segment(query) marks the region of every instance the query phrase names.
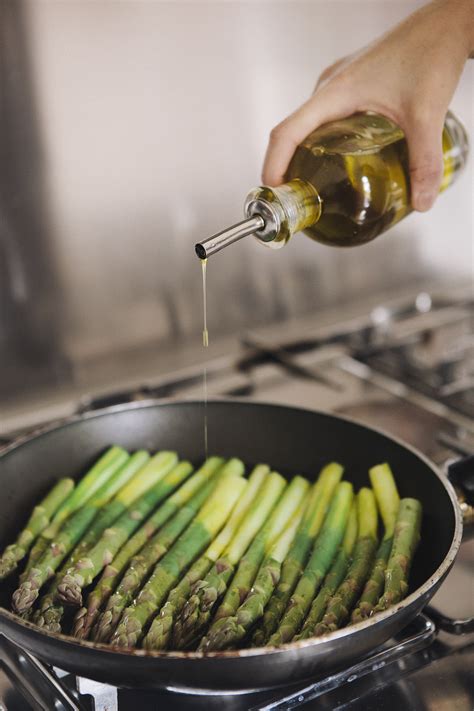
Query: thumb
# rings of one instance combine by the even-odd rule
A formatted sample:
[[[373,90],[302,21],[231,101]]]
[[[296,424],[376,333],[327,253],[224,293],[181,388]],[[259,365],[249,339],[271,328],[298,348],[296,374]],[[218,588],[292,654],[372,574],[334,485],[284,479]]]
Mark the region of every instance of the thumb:
[[[432,206],[439,192],[443,171],[442,138],[443,122],[435,121],[418,121],[410,124],[404,128],[408,146],[411,193],[411,202],[414,209],[420,211],[426,211]]]

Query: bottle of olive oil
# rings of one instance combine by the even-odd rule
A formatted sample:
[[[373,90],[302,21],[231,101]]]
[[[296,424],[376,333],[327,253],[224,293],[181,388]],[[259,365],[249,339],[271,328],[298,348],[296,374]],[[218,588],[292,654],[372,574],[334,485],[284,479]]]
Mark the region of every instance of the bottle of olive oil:
[[[411,212],[408,148],[402,130],[388,118],[372,113],[359,113],[348,118],[323,125],[310,134],[297,148],[286,175],[287,182],[279,187],[258,187],[250,192],[245,202],[245,220],[196,245],[196,253],[202,260],[244,236],[252,234],[260,241],[275,248],[285,245],[294,233],[301,231],[314,240],[332,246],[356,246],[371,241]],[[453,183],[466,161],[468,152],[468,140],[464,127],[452,113],[448,111],[442,137],[444,169],[441,191]]]

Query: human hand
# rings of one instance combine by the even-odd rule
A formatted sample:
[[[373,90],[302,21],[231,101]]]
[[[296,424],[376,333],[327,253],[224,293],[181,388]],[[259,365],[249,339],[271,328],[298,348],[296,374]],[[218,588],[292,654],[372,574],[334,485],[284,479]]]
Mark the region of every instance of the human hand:
[[[422,8],[373,43],[354,54],[340,60],[325,70],[319,79],[313,96],[272,130],[263,168],[263,183],[272,186],[281,184],[297,145],[319,125],[363,111],[372,111],[386,116],[402,128],[407,138],[409,155],[412,206],[421,212],[429,209],[438,195],[443,170],[442,157],[442,130],[449,104],[457,85],[466,60],[474,51],[474,0],[435,0]]]

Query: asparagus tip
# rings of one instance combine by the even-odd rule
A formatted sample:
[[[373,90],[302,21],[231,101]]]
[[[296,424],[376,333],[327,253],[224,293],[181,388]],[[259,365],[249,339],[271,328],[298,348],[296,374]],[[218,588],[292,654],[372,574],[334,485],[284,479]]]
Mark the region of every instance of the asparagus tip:
[[[91,616],[87,607],[81,607],[77,612],[74,618],[74,622],[72,630],[72,634],[75,638],[80,639],[88,639],[89,633],[92,623]]]
[[[93,637],[94,641],[101,642],[108,642],[113,632],[113,614],[111,610],[107,610],[102,613],[97,622],[94,628],[93,633]]]
[[[206,581],[198,581],[194,588],[194,592],[188,600],[176,622],[173,632],[173,647],[182,650],[191,648],[199,637],[200,633],[205,626],[211,614],[212,609],[218,597],[217,589],[213,586],[207,586]]]
[[[6,578],[14,571],[17,566],[17,562],[13,558],[4,556],[0,561],[0,580],[4,580]]]
[[[156,618],[143,641],[143,647],[150,650],[154,649],[159,650],[165,649],[168,643],[170,637],[174,619],[173,615],[167,614]]]
[[[66,573],[58,587],[58,598],[65,604],[78,607],[82,607],[82,590],[81,586],[74,576]]]
[[[126,616],[119,625],[110,640],[110,645],[117,647],[122,647],[131,648],[137,646],[141,631],[141,626],[137,620],[129,619]]]
[[[61,624],[61,620],[63,615],[64,609],[63,607],[55,602],[52,597],[46,597],[32,615],[32,622],[43,629],[54,633],[58,633],[62,631]]]
[[[39,592],[38,588],[33,585],[31,581],[24,581],[14,593],[12,599],[12,606],[15,612],[21,615],[30,609],[38,597]]]
[[[374,610],[374,606],[368,602],[362,600],[359,605],[353,612],[351,618],[352,623],[355,624],[364,620],[370,617]]]
[[[219,651],[231,648],[245,633],[245,629],[239,625],[237,617],[227,617],[216,621],[209,632],[207,636],[203,637],[201,642],[198,647],[198,651]]]

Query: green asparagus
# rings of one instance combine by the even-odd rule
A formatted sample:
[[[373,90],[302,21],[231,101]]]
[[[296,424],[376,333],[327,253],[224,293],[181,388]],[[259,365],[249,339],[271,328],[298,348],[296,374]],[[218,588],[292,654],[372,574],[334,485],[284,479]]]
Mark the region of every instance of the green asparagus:
[[[139,482],[150,458],[149,454],[144,450],[138,450],[124,464],[109,483],[109,490],[110,500],[97,512],[90,526],[74,550],[74,560],[79,560],[84,552],[88,550],[97,541],[100,536],[127,507],[136,499],[140,492],[140,487],[129,486],[131,482]],[[91,502],[87,502],[84,506],[89,506]],[[125,491],[129,491],[128,497]]]
[[[208,497],[216,483],[211,479],[203,485],[199,491],[160,529],[138,554],[133,557],[121,581],[108,603],[106,608],[99,618],[92,636],[93,640],[103,642],[107,641],[114,630],[124,610],[132,601],[153,567],[166,553],[179,536],[190,523]]]
[[[403,498],[401,500],[395,525],[392,548],[385,572],[385,581],[384,592],[373,612],[382,611],[395,604],[405,597],[408,591],[408,579],[411,566],[416,549],[419,542],[422,516],[422,505],[416,498]]]
[[[398,513],[400,502],[400,498],[394,477],[388,463],[384,463],[373,467],[369,470],[369,475],[372,486],[384,525],[385,529],[385,535],[393,536],[395,523]]]
[[[153,621],[149,631],[143,642],[144,647],[152,649],[163,649],[167,647],[175,620],[183,608],[195,584],[200,580],[204,578],[212,566],[219,558],[234,536],[244,516],[247,512],[269,471],[269,467],[265,465],[258,465],[253,471],[249,479],[248,484],[233,511],[227,523],[202,556],[191,567],[176,586],[171,590],[165,603],[158,615]]]
[[[295,640],[306,639],[314,636],[314,631],[315,627],[321,620],[324,614],[329,600],[335,593],[339,586],[343,581],[347,572],[357,535],[358,527],[357,507],[356,502],[353,502],[342,544],[334,563],[328,573],[318,594],[313,602],[300,634],[295,637]]]
[[[244,464],[236,458],[229,460],[224,466],[224,460],[219,457],[209,457],[196,472],[169,497],[126,543],[124,551],[131,557],[149,540],[154,533],[197,493],[202,485],[215,475],[219,469],[222,475],[242,476],[244,472]]]
[[[142,466],[148,457],[146,452],[141,451],[128,458],[122,468],[117,469],[113,475],[96,492],[85,504],[66,520],[49,547],[40,558],[28,572],[13,596],[13,607],[18,613],[23,614],[30,609],[37,598],[40,590],[44,584],[53,576],[55,571],[81,538],[93,521],[99,510],[104,506],[117,491],[117,483],[123,482],[124,478],[130,479]]]
[[[141,591],[135,603],[126,609],[111,639],[112,645],[130,647],[136,646],[145,631],[146,627],[159,610],[166,597],[186,569],[212,540],[227,519],[246,485],[243,479],[236,477],[223,477],[211,496],[190,525],[164,557],[156,566],[151,576]]]
[[[155,454],[123,488],[118,493],[116,497],[117,501],[128,507],[131,501],[136,500],[157,484],[169,474],[178,465],[178,456],[176,452],[163,450]]]
[[[233,574],[236,566],[246,551],[249,545],[265,522],[286,486],[286,480],[276,472],[272,472],[265,481],[257,497],[244,518],[237,532],[224,553],[216,562],[204,579],[196,583],[191,594],[174,626],[172,647],[176,649],[188,649],[198,643],[216,605],[222,597]]]
[[[82,513],[80,517],[82,524],[78,523],[79,514],[74,514],[77,530],[86,525],[88,518],[92,518],[92,523],[70,554],[64,561],[46,593],[42,596],[33,615],[33,621],[39,626],[50,631],[57,632],[61,630],[61,622],[64,612],[64,606],[56,599],[58,587],[67,571],[94,545],[103,533],[126,507],[125,500],[118,500],[117,496],[98,509],[96,503],[103,504],[94,498],[85,504],[83,508],[88,508],[90,513],[89,517]],[[139,450],[131,456],[108,483],[108,493],[111,497],[122,491],[124,486],[128,486],[130,480],[139,482],[141,478],[141,472],[146,468],[149,455],[145,450]],[[131,489],[129,489],[130,497],[132,497]]]
[[[374,467],[369,470],[369,474],[372,486],[383,521],[385,530],[383,538],[379,546],[372,569],[356,608],[353,612],[351,618],[352,622],[356,623],[365,619],[371,615],[384,588],[386,566],[392,548],[394,528],[399,506],[400,500],[395,481],[389,465],[385,463]]]
[[[320,532],[316,540],[308,562],[291,598],[277,630],[270,638],[269,645],[276,646],[291,641],[306,616],[313,599],[331,564],[335,554],[341,543],[345,530],[353,498],[353,488],[351,483],[341,482],[337,487],[328,512]]]
[[[262,616],[266,605],[279,579],[282,563],[287,554],[304,512],[305,504],[302,503],[274,544],[269,553],[262,563],[252,587],[247,596],[237,610],[235,616],[231,616],[217,620],[199,646],[200,651],[209,651],[222,650],[236,647],[245,637],[250,629]]]
[[[86,475],[81,478],[71,495],[58,510],[53,519],[53,523],[62,523],[73,512],[83,505],[105,487],[110,480],[128,459],[130,455],[122,448],[117,446],[113,446],[102,456]]]
[[[82,606],[82,589],[90,585],[95,578],[113,559],[120,549],[148,515],[152,512],[156,505],[162,501],[187,478],[192,471],[192,465],[188,462],[181,462],[162,479],[143,494],[114,522],[113,526],[105,530],[98,542],[65,575],[58,587],[58,597],[63,603],[75,606]]]
[[[42,501],[34,508],[30,517],[24,528],[18,536],[15,542],[6,548],[0,560],[0,580],[4,579],[14,571],[19,563],[27,554],[35,540],[48,525],[55,513],[71,493],[74,487],[74,480],[67,478],[59,480],[53,487]]]
[[[336,487],[342,478],[343,470],[342,466],[336,463],[331,463],[323,468],[311,491],[308,506],[287,557],[283,563],[280,580],[266,607],[262,621],[254,633],[252,642],[254,646],[264,646],[275,631],[285,610],[306,563],[312,546],[320,530],[330,502]]]
[[[369,469],[372,489],[362,488],[355,498],[351,484],[341,481],[343,468],[334,462],[324,468],[312,488],[300,475],[287,482],[265,465],[256,466],[247,482],[242,461],[210,457],[193,476],[189,462],[178,462],[176,452],[161,452],[151,459],[144,450],[131,455],[116,445],[102,456],[75,487],[72,479],[61,480],[33,510],[23,530],[0,557],[0,581],[13,571],[24,558],[27,562],[12,600],[13,611],[50,632],[69,630],[64,606],[82,604],[82,589],[91,586],[86,606],[76,611],[72,631],[76,637],[128,648],[140,645],[149,650],[175,649],[214,652],[241,647],[244,641],[253,646],[275,646],[332,632],[348,623],[360,621],[399,602],[407,594],[409,573],[420,536],[422,508],[418,499],[400,499],[394,478],[387,462]],[[377,508],[384,524],[383,538],[377,550]]]
[[[351,609],[357,599],[370,572],[376,551],[377,541],[377,509],[374,495],[371,489],[364,487],[357,494],[358,534],[353,553],[353,558],[345,578],[328,602],[322,621],[317,624],[314,629],[314,635],[318,636],[335,630],[343,626],[349,618]]]
[[[225,618],[235,615],[239,607],[247,597],[265,555],[271,548],[276,540],[298,509],[308,489],[308,481],[300,476],[295,476],[286,489],[266,522],[240,561],[235,575],[229,585],[224,597],[215,614],[213,622],[207,636],[212,637],[220,628]],[[208,649],[208,641],[205,636],[201,642],[200,649]]]
[[[65,520],[87,502],[113,475],[126,461],[129,455],[122,447],[112,446],[105,453],[82,478],[54,515],[51,522],[37,540],[30,553],[25,570],[26,574],[31,569],[51,545]],[[21,580],[26,578],[22,576]]]
[[[156,531],[170,519],[182,505],[186,504],[204,480],[213,474],[223,460],[217,457],[210,457],[198,471],[164,502],[136,533],[130,538],[117,554],[111,563],[106,566],[100,579],[88,596],[87,605],[79,609],[75,615],[72,633],[76,638],[87,639],[102,607],[103,607],[117,586],[123,572],[129,564],[132,557],[137,553]],[[221,475],[228,475],[241,476],[244,472],[244,464],[239,460],[234,458],[228,461],[222,468]]]

